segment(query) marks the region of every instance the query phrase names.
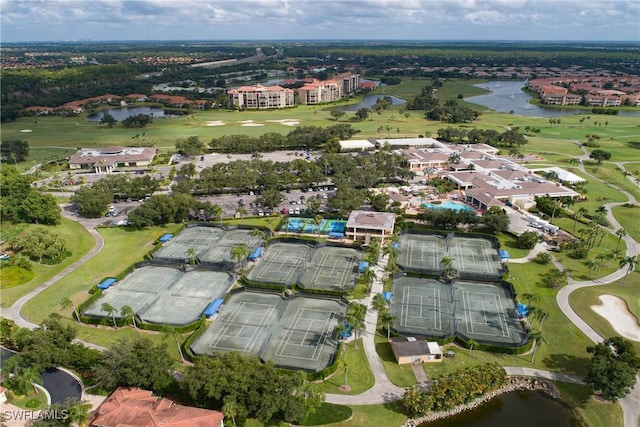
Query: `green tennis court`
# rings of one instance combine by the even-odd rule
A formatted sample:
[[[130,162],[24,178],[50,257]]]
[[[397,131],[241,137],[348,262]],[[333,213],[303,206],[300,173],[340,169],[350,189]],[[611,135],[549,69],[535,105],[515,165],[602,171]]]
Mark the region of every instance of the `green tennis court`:
[[[83,311],[86,315],[98,317],[111,318],[110,314],[102,310],[102,304],[107,303],[115,309],[115,317],[120,318],[120,312],[123,306],[127,305],[131,307],[139,318],[146,322],[152,323],[174,325],[182,325],[190,323],[198,319],[206,307],[213,299],[223,297],[233,283],[233,276],[226,272],[220,272],[200,270],[185,272],[175,268],[152,266],[146,266],[136,270],[122,280],[105,291],[101,297]]]
[[[464,338],[497,345],[518,346],[526,343],[526,332],[518,318],[513,297],[508,289],[503,284],[456,281],[452,284],[444,283],[437,280],[411,277],[394,278],[391,312],[396,319],[393,326],[398,332],[409,335],[414,334],[437,338],[442,338],[456,334]]]
[[[346,316],[347,307],[345,303],[335,300],[293,296],[286,300],[279,295],[255,292],[243,292],[234,295],[226,302],[220,313],[209,327],[191,346],[193,353],[201,355],[206,354],[210,355],[220,352],[237,351],[247,355],[259,356],[263,361],[273,361],[277,366],[314,371],[322,370],[331,363],[337,350],[337,341],[333,333]]]
[[[153,254],[155,260],[161,260],[165,259],[170,260],[183,260],[188,257],[187,252],[191,249],[195,249],[197,258],[203,262],[210,262],[214,263],[225,262],[231,262],[230,252],[233,247],[240,244],[245,244],[251,249],[260,245],[261,243],[259,238],[253,235],[251,229],[212,227],[196,226],[186,228],[171,240],[163,244],[163,247]]]
[[[324,289],[341,291],[345,291],[356,286],[358,264],[362,256],[361,251],[353,248],[349,248],[330,246],[321,246],[315,250],[311,259],[307,266],[308,267],[300,277],[299,283],[302,288],[309,289]]]
[[[466,279],[498,281],[505,271],[498,252],[490,240],[482,238],[471,238],[456,236],[451,233],[447,235],[433,234],[415,234],[410,232],[401,234],[398,239],[398,258],[397,263],[403,270],[431,274],[441,274],[445,268],[445,264],[441,261],[447,256],[451,261],[451,267],[458,272],[460,277]]]
[[[251,270],[247,273],[246,277],[252,281],[264,283],[272,283],[284,285],[290,285],[296,283],[300,274],[305,270],[315,249],[310,244],[276,242],[267,247],[262,258],[258,260]]]

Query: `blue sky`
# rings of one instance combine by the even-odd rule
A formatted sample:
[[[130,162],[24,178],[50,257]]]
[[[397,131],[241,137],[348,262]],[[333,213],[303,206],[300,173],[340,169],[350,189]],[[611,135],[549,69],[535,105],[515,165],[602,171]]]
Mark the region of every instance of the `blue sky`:
[[[126,40],[215,40],[306,39],[466,40],[565,40],[640,41],[640,0],[591,1],[587,0],[335,0],[0,0],[1,27],[0,34],[3,41]]]

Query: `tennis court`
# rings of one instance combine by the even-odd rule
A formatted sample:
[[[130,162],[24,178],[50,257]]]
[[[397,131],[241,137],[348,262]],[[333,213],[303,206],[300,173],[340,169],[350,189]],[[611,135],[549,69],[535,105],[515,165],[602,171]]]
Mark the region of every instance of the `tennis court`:
[[[262,258],[258,260],[255,266],[248,272],[246,276],[249,280],[257,282],[290,285],[297,282],[298,277],[306,268],[315,249],[310,244],[277,242],[269,245],[266,249]]]
[[[261,245],[260,239],[252,235],[252,230],[246,229],[230,229],[220,236],[214,244],[208,247],[206,251],[198,258],[202,261],[209,262],[218,262],[225,261],[232,262],[230,254],[233,247],[244,243],[250,250]]]
[[[186,273],[178,269],[168,267],[146,266],[133,272],[116,285],[104,292],[103,296],[83,311],[86,315],[110,318],[110,314],[102,311],[102,303],[108,303],[116,309],[115,318],[121,318],[119,314],[123,306],[129,305],[144,322],[163,324],[180,325],[188,324],[198,319],[206,307],[213,299],[223,297],[233,283],[233,277],[229,273],[197,270]]]
[[[403,333],[424,335],[434,337],[443,337],[452,335],[454,331],[454,316],[452,304],[451,286],[436,280],[408,277],[394,278],[393,289],[393,297],[391,301],[391,311],[396,319],[394,323],[395,329]]]
[[[230,253],[232,247],[241,244],[245,244],[251,249],[261,244],[260,239],[252,235],[252,230],[236,228],[227,229],[220,227],[216,227],[194,226],[195,227],[187,227],[170,241],[163,244],[163,247],[153,254],[154,259],[168,259],[173,260],[178,259],[183,260],[187,258],[187,251],[190,249],[195,249],[197,258],[203,262],[231,262]]]
[[[344,319],[347,309],[346,304],[335,300],[308,298],[295,296],[285,300],[279,295],[254,292],[244,292],[231,296],[216,319],[202,335],[193,343],[191,348],[194,353],[212,355],[219,352],[237,351],[247,355],[259,356],[264,361],[273,361],[277,366],[316,371],[323,369],[331,363],[337,350],[337,341],[334,337],[334,332],[339,323]]]
[[[267,344],[261,356],[262,360],[272,360],[278,366],[311,371],[319,371],[330,365],[337,351],[338,346],[335,331],[339,324],[346,318],[347,304],[336,300],[301,297],[291,297],[287,302],[278,327]]]
[[[342,220],[323,220],[317,225],[314,218],[288,217],[280,227],[280,231],[300,233],[315,234],[344,233],[346,229],[346,221]]]
[[[500,277],[504,272],[504,267],[502,263],[497,249],[494,249],[490,241],[483,239],[455,237],[451,240],[448,255],[452,260],[452,267],[459,271],[471,275],[482,275]]]
[[[356,284],[358,263],[362,257],[361,253],[358,249],[330,246],[322,246],[315,250],[307,269],[304,272],[299,281],[300,286],[304,288],[319,289],[325,289],[343,291],[353,288]]]
[[[506,287],[496,284],[468,282],[456,282],[454,288],[454,304],[456,311],[457,332],[466,338],[470,338],[480,342],[488,342],[496,344],[515,345],[523,345],[526,340],[526,333],[522,324],[518,318],[514,299]]]
[[[261,348],[271,333],[271,329],[277,324],[286,302],[280,295],[254,292],[244,292],[232,296],[224,305],[217,318],[198,339],[194,341],[191,348],[194,353],[200,355],[212,355],[218,352],[238,351],[246,355],[258,356]]]
[[[429,234],[420,234],[404,233],[398,237],[399,251],[397,264],[405,271],[413,271],[431,274],[441,274],[445,266],[442,262],[443,258],[447,257],[451,258],[451,265],[459,274],[462,278],[478,280],[499,280],[505,271],[497,249],[493,247],[493,243],[489,240],[481,238],[471,238],[455,236],[451,233],[447,235]]]
[[[523,345],[526,340],[526,333],[516,314],[515,302],[509,290],[502,284],[469,282],[456,282],[452,285],[432,279],[406,277],[394,278],[393,292],[394,296],[391,301],[391,312],[396,318],[394,325],[395,329],[404,334],[415,334],[438,338],[442,338],[456,334],[464,338],[499,345]]]
[[[411,269],[441,270],[440,262],[445,251],[445,237],[435,234],[428,235],[403,233],[398,238],[399,250],[397,264],[401,267]]]

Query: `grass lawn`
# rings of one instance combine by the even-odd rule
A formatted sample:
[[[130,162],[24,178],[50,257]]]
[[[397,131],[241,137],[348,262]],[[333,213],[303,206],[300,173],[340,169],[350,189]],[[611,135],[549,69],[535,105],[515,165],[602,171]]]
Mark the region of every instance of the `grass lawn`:
[[[344,357],[347,364],[347,384],[352,388],[347,393],[339,389],[344,383],[345,378],[343,369],[338,369],[334,375],[320,384],[320,387],[323,392],[333,394],[359,394],[371,388],[374,384],[375,380],[367,359],[361,337],[356,340],[344,344],[345,350]]]
[[[33,262],[33,271],[34,275],[32,279],[24,283],[14,287],[12,281],[8,280],[12,276],[5,276],[5,272],[2,273],[2,284],[0,288],[2,295],[0,305],[3,307],[10,307],[17,300],[45,282],[55,275],[69,266],[88,253],[94,247],[95,242],[87,230],[78,223],[67,219],[63,218],[60,225],[54,226],[47,226],[46,229],[57,234],[64,241],[66,246],[73,254],[58,265],[46,265]],[[6,240],[30,228],[39,227],[45,227],[31,224],[18,224],[14,225],[3,221],[2,226],[2,239]]]
[[[638,207],[629,207],[619,206],[613,208],[612,211],[613,214],[616,219],[624,229],[635,241],[640,242],[640,221],[638,221]]]
[[[306,419],[300,422],[299,425],[304,426],[315,426],[344,421],[348,420],[353,414],[353,410],[347,406],[334,404],[323,402],[321,406],[316,411],[316,412]]]
[[[8,402],[22,409],[29,410],[37,410],[44,409],[47,405],[47,400],[46,395],[42,392],[38,392],[23,396],[16,396],[8,398]]]
[[[554,255],[562,264],[570,276],[576,280],[589,280],[600,277],[603,277],[615,271],[619,268],[618,263],[611,255],[612,251],[618,246],[618,237],[610,233],[606,233],[602,240],[598,239],[595,246],[590,250],[587,258],[583,259],[576,259],[570,258],[565,252],[554,253]],[[599,254],[607,256],[602,266],[597,271],[589,271],[585,264],[587,260],[595,260]],[[565,230],[572,230],[574,221],[568,218],[557,218],[552,222]],[[626,250],[626,243],[622,240],[619,245],[619,248],[624,254]],[[585,227],[578,224],[576,231]]]
[[[580,418],[587,421],[589,426],[619,426],[623,425],[623,415],[621,407],[618,403],[613,403],[593,397],[590,387],[575,384],[556,382],[556,385],[560,391],[563,401],[572,408]]]
[[[595,286],[576,290],[570,296],[570,303],[572,307],[580,317],[592,327],[597,333],[606,338],[618,335],[607,320],[593,311],[590,307],[594,305],[601,305],[599,298],[600,295],[614,295],[624,299],[630,312],[636,317],[636,322],[640,323],[640,287],[640,272],[636,271],[629,274],[626,284],[622,285],[622,280],[603,286]],[[637,353],[640,354],[640,342],[636,341],[632,341]]]
[[[117,275],[129,266],[136,262],[142,261],[144,255],[153,248],[153,242],[164,233],[174,233],[180,226],[175,224],[165,227],[153,227],[142,230],[129,230],[122,228],[104,228],[98,229],[105,241],[105,246],[101,252],[76,270],[38,295],[24,306],[23,313],[29,320],[35,323],[40,323],[49,313],[59,311],[58,302],[64,297],[70,297],[75,304],[79,304],[88,297],[87,291],[94,285],[106,277]],[[63,316],[71,317],[71,309],[62,312]]]
[[[418,383],[410,364],[400,365],[398,364],[392,351],[386,335],[381,333],[380,331],[377,331],[375,337],[376,351],[381,359],[386,373],[392,383],[397,386],[402,387],[409,387]]]
[[[616,172],[616,165],[608,162],[605,162],[598,166],[595,162],[584,162],[585,164],[586,170],[595,176],[617,186],[633,195],[636,200],[640,200],[640,188],[632,182],[626,177],[622,176],[620,173]],[[636,155],[640,155],[640,153],[636,153]]]
[[[282,218],[279,214],[278,216],[260,217],[251,217],[240,219],[231,219],[223,220],[223,224],[228,225],[237,225],[241,224],[245,225],[260,226],[266,227],[273,231],[277,228]]]
[[[327,425],[326,427],[365,427],[378,426],[393,427],[400,426],[408,419],[404,412],[404,408],[401,402],[390,402],[382,405],[373,405],[351,406],[353,412],[353,416],[351,420]]]
[[[516,239],[512,236],[508,234],[503,233],[499,233],[497,236],[500,243],[501,248],[507,251],[512,259],[522,258],[529,254],[530,250],[517,247],[516,243]]]

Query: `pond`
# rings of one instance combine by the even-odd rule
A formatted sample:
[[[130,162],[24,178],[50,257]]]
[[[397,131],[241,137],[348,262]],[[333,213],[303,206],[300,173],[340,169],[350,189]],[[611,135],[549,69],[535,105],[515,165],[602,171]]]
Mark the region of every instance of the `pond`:
[[[590,110],[545,108],[527,102],[534,97],[522,91],[525,85],[526,81],[491,81],[474,85],[475,86],[492,91],[489,94],[465,98],[465,101],[485,106],[497,112],[508,113],[512,112],[516,115],[539,117],[559,117],[589,112]],[[619,115],[629,115],[636,116],[640,115],[640,111],[619,110]]]
[[[446,419],[422,424],[418,427],[510,427],[514,426],[521,427],[578,427],[578,423],[569,409],[565,408],[562,404],[537,392],[527,391],[517,391],[501,395],[477,408]]]
[[[383,98],[387,95],[366,95],[362,101],[356,104],[345,106],[337,107],[338,110],[343,111],[356,111],[362,108],[370,108],[376,103],[379,98]],[[407,101],[401,98],[393,96],[389,96],[391,99],[393,105],[399,105],[406,104]]]
[[[85,120],[91,122],[99,122],[105,113],[111,114],[117,121],[121,121],[130,116],[141,114],[153,115],[154,118],[173,117],[170,115],[165,113],[163,109],[150,107],[125,107],[119,108],[108,109],[88,115]]]

